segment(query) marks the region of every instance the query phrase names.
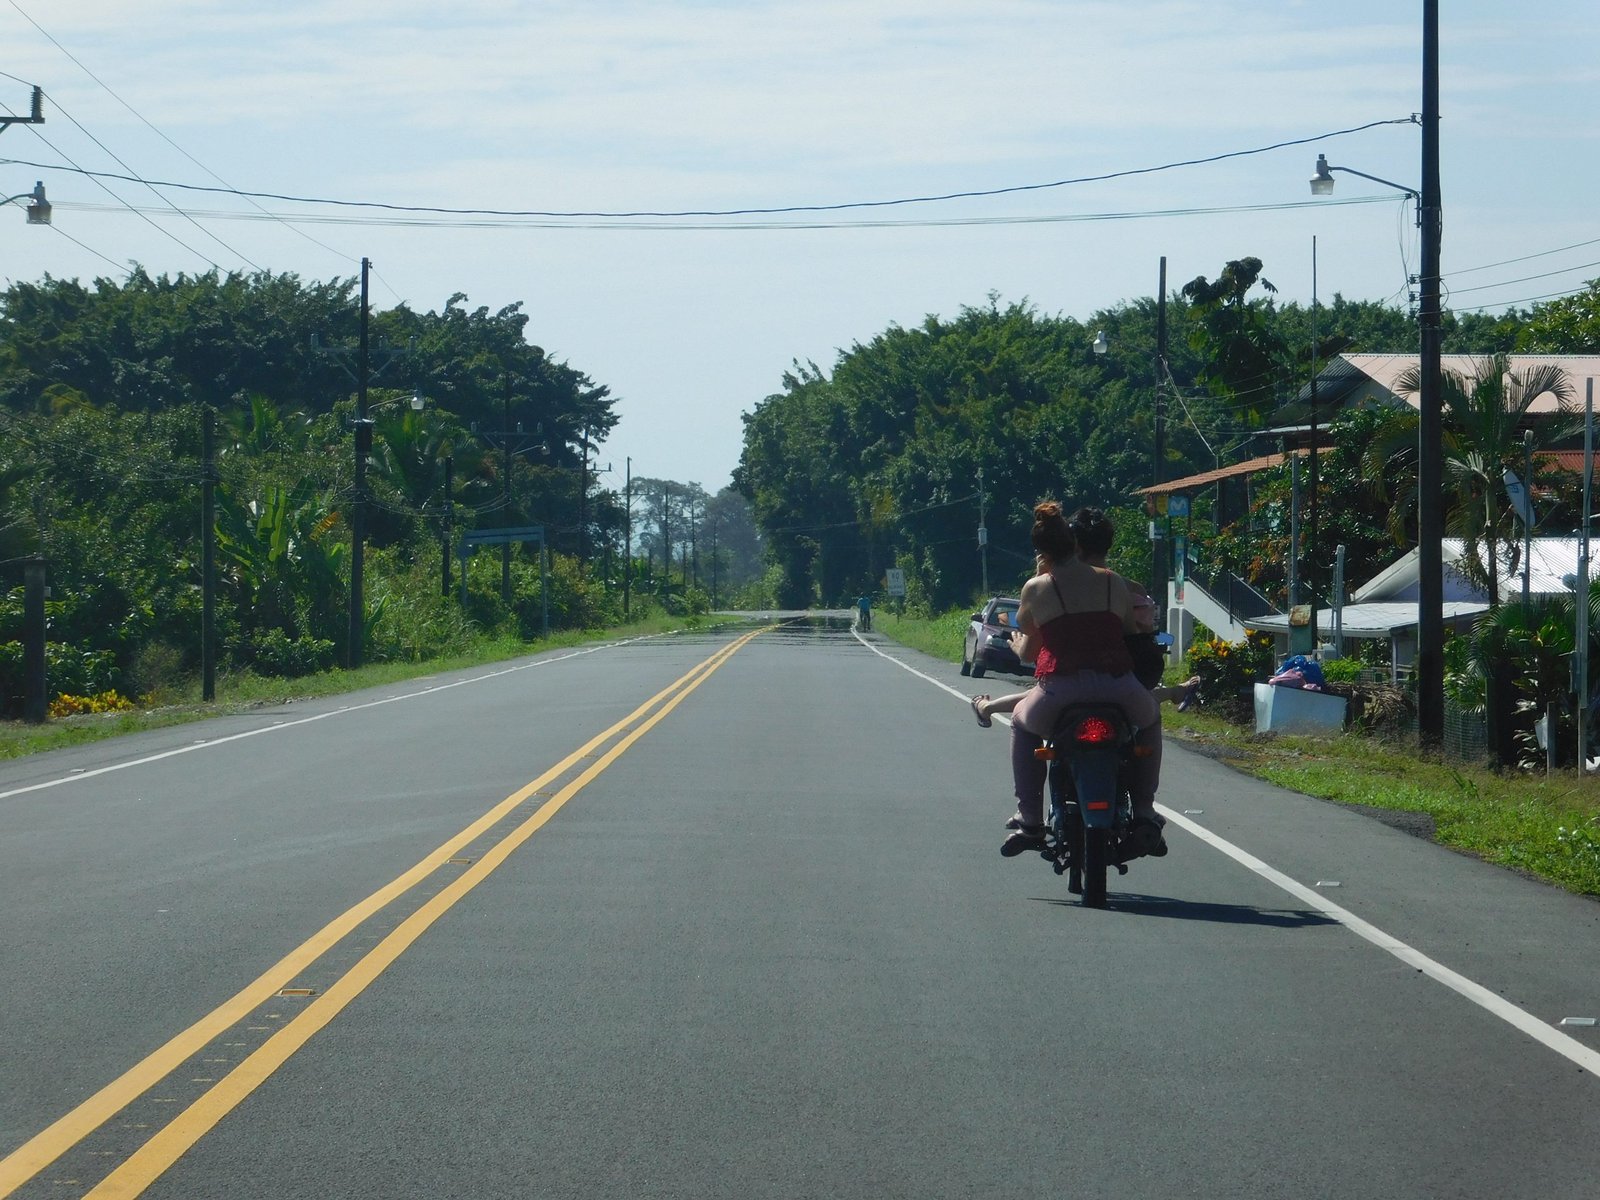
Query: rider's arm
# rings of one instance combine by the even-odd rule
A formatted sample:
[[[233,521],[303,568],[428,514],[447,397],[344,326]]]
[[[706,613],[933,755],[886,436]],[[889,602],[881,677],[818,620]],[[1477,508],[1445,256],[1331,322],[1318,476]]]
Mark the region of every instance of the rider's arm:
[[[1043,576],[1037,576],[1025,583],[1020,595],[1019,607],[1016,614],[1016,626],[1026,638],[1037,638],[1038,624],[1033,612],[1034,604],[1042,586]]]
[[[1143,632],[1134,609],[1128,586],[1122,578],[1114,573],[1108,572],[1110,578],[1109,589],[1110,609],[1121,617],[1125,633],[1136,633]]]

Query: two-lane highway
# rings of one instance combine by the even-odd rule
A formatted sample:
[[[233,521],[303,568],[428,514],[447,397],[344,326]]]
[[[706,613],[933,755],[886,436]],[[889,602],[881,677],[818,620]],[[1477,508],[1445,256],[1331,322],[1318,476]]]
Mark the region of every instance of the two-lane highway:
[[[954,668],[824,619],[612,644],[0,765],[0,1196],[787,1196],[1588,1196],[1600,1174],[1600,1035],[1567,1019],[1600,1015],[1600,907],[1492,869],[1353,814],[1271,788],[1169,745],[1162,799],[1174,817],[1167,859],[1134,863],[1105,913],[1079,908],[1044,862],[997,854],[1010,804],[1005,728],[976,729]]]

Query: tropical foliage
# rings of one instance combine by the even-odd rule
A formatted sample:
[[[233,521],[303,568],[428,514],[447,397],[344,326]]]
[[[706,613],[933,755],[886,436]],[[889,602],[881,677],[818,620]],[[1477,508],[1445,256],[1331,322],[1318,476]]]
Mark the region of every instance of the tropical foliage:
[[[224,669],[297,676],[343,663],[350,657],[351,518],[355,502],[356,341],[360,315],[352,280],[308,284],[286,274],[150,277],[137,270],[125,281],[17,283],[0,294],[0,556],[12,572],[9,595],[0,598],[0,710],[17,712],[22,689],[20,560],[42,554],[49,584],[48,678],[52,694],[147,696],[194,672],[199,661],[202,596],[200,518],[206,414],[214,414],[216,628]],[[606,625],[621,615],[626,515],[619,490],[598,482],[593,449],[618,420],[607,388],[527,341],[528,320],[519,305],[470,309],[458,294],[437,313],[403,307],[372,313],[369,404],[374,434],[366,465],[366,579],[361,631],[363,660],[418,658],[459,649],[478,632],[539,633],[547,612],[553,628]],[[553,556],[542,578],[534,547],[515,547],[505,592],[497,553],[471,559],[464,604],[453,543],[466,530],[543,525]],[[737,546],[747,508],[733,496],[719,510],[719,523]],[[746,561],[742,578],[705,555],[731,589],[760,571]],[[454,578],[446,596],[443,562],[449,558]]]

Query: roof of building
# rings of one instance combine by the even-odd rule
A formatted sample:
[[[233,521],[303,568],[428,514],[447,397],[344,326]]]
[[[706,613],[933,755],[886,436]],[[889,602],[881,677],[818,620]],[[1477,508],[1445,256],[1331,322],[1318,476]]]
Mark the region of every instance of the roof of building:
[[[1417,368],[1421,357],[1415,353],[1355,354],[1336,355],[1317,375],[1318,404],[1338,403],[1369,380],[1413,407],[1417,407],[1421,401],[1416,393],[1402,394],[1398,389],[1399,381],[1406,372]],[[1600,355],[1513,354],[1508,357],[1509,371],[1522,371],[1541,366],[1556,366],[1565,373],[1572,387],[1571,404],[1582,405],[1585,379],[1600,378]],[[1453,354],[1441,356],[1441,369],[1468,379],[1477,375],[1490,360],[1489,356]],[[1528,408],[1529,413],[1542,414],[1560,411],[1562,407],[1554,393],[1546,392],[1535,398]],[[1309,401],[1312,386],[1308,383],[1300,388],[1299,401]]]
[[[1529,592],[1534,595],[1549,595],[1570,592],[1566,579],[1576,574],[1580,540],[1575,537],[1544,537],[1532,539],[1529,546],[1528,566]],[[1418,576],[1417,548],[1413,547],[1388,567],[1351,592],[1351,601],[1355,603],[1382,601],[1415,584]],[[1461,582],[1463,578],[1454,565],[1464,552],[1464,541],[1448,537],[1441,542],[1441,559],[1446,571]],[[1504,580],[1502,595],[1520,592],[1522,572],[1520,568]]]
[[[1416,602],[1394,601],[1389,602],[1351,603],[1344,605],[1340,613],[1340,630],[1346,637],[1388,637],[1401,630],[1415,626],[1418,622],[1418,606]],[[1445,601],[1442,606],[1443,619],[1448,624],[1462,623],[1488,610],[1488,604],[1471,601]],[[1240,620],[1248,628],[1271,633],[1288,633],[1290,617],[1286,614],[1269,614]],[[1318,615],[1318,632],[1324,636],[1332,632],[1334,621],[1333,609],[1321,609]]]
[[[1230,466],[1169,481],[1136,490],[1138,495],[1159,495],[1195,491],[1217,481],[1253,473],[1281,465],[1288,460],[1289,455],[1278,453],[1250,459]],[[1290,452],[1296,457],[1306,457],[1309,453],[1308,447]]]

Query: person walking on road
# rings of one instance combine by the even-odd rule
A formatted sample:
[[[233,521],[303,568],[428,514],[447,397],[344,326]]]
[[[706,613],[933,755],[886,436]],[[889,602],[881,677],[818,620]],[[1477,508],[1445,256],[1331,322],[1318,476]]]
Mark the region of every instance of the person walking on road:
[[[863,593],[857,600],[858,618],[858,627],[862,632],[871,631],[871,595]]]

